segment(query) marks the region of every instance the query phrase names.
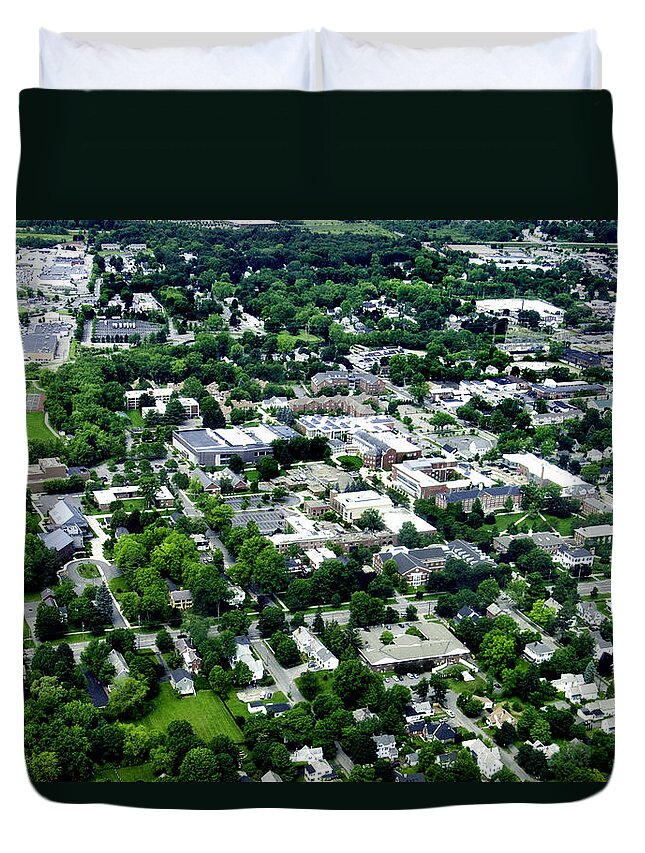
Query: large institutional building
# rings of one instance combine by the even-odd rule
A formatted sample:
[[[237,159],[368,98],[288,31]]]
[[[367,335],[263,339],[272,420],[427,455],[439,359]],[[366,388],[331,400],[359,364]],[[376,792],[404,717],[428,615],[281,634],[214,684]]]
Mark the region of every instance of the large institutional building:
[[[257,427],[238,428],[234,427],[215,430],[206,428],[178,430],[173,432],[173,446],[187,459],[197,465],[218,467],[228,464],[233,456],[240,456],[245,463],[255,463],[258,459],[272,454],[272,442],[278,439],[289,439],[295,437],[298,433],[286,426],[261,425]]]

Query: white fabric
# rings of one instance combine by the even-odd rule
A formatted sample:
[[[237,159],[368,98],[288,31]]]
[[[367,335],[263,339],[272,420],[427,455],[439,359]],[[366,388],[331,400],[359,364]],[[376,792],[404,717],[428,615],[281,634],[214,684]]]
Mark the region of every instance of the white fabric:
[[[582,89],[599,88],[600,70],[594,30],[555,38],[528,46],[458,47],[419,49],[388,43],[373,43],[356,40],[332,31],[321,30],[323,90],[444,89]]]
[[[315,32],[309,31],[292,34],[245,46],[132,48],[114,44],[79,41],[64,35],[40,29],[40,84],[42,88],[65,89],[272,89],[310,90],[313,86],[315,62]]]

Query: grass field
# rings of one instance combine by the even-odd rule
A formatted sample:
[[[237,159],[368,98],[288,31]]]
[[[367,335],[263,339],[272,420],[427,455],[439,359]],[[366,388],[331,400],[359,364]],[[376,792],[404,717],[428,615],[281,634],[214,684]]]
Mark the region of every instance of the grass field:
[[[16,238],[27,237],[37,237],[53,245],[57,243],[70,242],[73,240],[73,233],[63,234],[49,234],[30,231],[26,229],[16,229]]]
[[[303,225],[308,229],[316,233],[333,234],[361,234],[377,236],[395,236],[393,233],[373,223],[362,220],[347,222],[341,220],[322,219],[318,220],[302,220]]]
[[[112,593],[118,598],[122,593],[130,591],[130,587],[127,581],[124,576],[120,576],[112,579],[108,581],[108,585]]]
[[[45,417],[43,412],[26,412],[27,430],[28,438],[32,440],[48,441],[52,441],[55,437],[45,424]]]
[[[151,763],[145,763],[140,765],[125,767],[119,767],[107,766],[99,769],[92,781],[97,782],[154,782],[156,779],[152,771]]]
[[[191,723],[196,734],[208,743],[216,734],[223,734],[240,743],[243,739],[242,733],[221,699],[209,690],[201,690],[194,696],[179,698],[167,681],[160,685],[160,694],[153,700],[151,712],[141,720],[141,724],[150,730],[165,731],[170,722],[177,720],[186,720]]]
[[[323,340],[319,337],[309,333],[304,330],[300,330],[296,336],[284,330],[278,334],[277,343],[279,352],[288,352],[293,350],[299,343],[303,344],[314,343],[319,343]]]
[[[132,426],[136,428],[144,427],[144,421],[142,415],[138,409],[130,409],[128,413]]]

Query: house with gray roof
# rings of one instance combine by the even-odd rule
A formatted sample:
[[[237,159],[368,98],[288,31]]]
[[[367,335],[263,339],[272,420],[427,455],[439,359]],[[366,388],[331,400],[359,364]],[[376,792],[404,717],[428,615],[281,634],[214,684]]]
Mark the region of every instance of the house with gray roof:
[[[78,541],[61,528],[48,533],[38,533],[39,537],[43,542],[46,548],[55,552],[63,564],[70,560],[77,549],[81,544],[80,540]]]
[[[192,674],[181,668],[170,671],[170,683],[174,690],[178,692],[182,696],[194,695],[196,693]]]
[[[82,512],[72,503],[61,497],[49,511],[48,515],[53,528],[58,529],[62,529],[72,537],[79,537],[86,538],[91,536],[91,533],[88,522]]]

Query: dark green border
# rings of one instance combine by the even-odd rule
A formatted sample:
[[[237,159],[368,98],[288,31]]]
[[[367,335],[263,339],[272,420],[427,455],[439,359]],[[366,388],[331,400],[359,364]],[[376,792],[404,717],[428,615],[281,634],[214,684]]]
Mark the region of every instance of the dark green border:
[[[236,218],[615,218],[617,210],[616,168],[611,133],[612,105],[608,91],[364,92],[124,91],[81,92],[31,89],[20,93],[22,151],[18,184],[17,218],[183,219]]]
[[[52,801],[78,804],[100,803],[149,808],[187,808],[197,810],[239,809],[252,807],[263,808],[399,810],[470,804],[539,803],[557,803],[578,801],[599,793],[607,783],[491,783],[411,784],[407,787],[399,783],[390,784],[338,783],[233,784],[229,783],[104,783],[38,783],[33,786],[38,793]]]
[[[17,218],[164,219],[257,218],[549,218],[612,219],[617,215],[616,167],[611,134],[612,106],[609,92],[245,92],[82,92],[32,89],[20,93],[21,149],[17,203]],[[579,801],[599,792],[605,785],[580,783],[401,785],[330,784],[273,786],[118,783],[42,783],[33,786],[45,799],[67,803],[103,803],[154,808],[230,809],[252,807],[339,809],[411,809],[474,803],[546,803]]]

